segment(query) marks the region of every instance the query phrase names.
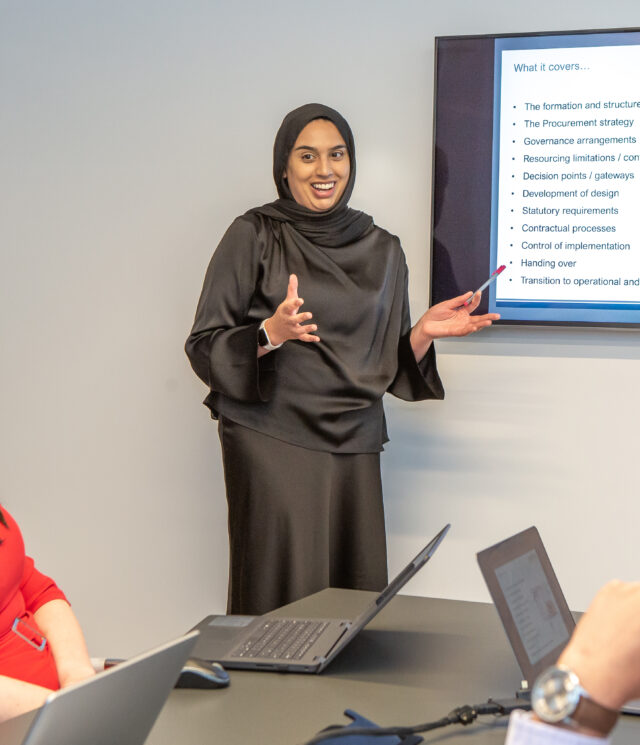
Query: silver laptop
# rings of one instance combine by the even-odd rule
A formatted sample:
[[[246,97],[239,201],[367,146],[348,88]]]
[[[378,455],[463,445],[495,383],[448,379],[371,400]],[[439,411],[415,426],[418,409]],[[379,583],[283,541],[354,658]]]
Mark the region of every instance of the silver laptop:
[[[192,633],[122,663],[83,682],[52,693],[42,707],[35,712],[10,720],[0,725],[0,742],[4,745],[142,745],[150,731],[196,642],[197,633]]]
[[[523,675],[521,688],[517,695],[526,698],[537,677],[548,667],[554,664],[573,633],[575,622],[539,534],[537,528],[531,527],[477,554],[477,560]],[[626,713],[640,714],[640,700],[631,702],[621,709]]]
[[[208,616],[195,627],[200,633],[193,655],[212,661],[219,661],[229,668],[291,672],[320,673],[427,562],[436,550],[451,526],[448,523],[427,545],[371,603],[356,619],[307,618],[285,618],[268,615],[260,616]]]

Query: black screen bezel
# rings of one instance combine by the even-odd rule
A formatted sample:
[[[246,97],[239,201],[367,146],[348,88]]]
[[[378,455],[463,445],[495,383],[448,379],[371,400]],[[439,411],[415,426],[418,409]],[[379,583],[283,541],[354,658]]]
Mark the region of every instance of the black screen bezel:
[[[491,185],[492,179],[491,160],[493,136],[493,41],[503,38],[543,37],[571,35],[639,33],[640,27],[564,30],[508,33],[436,36],[434,56],[434,95],[432,153],[432,179],[429,304],[433,305],[478,287],[488,278],[490,264],[489,249],[491,222]],[[463,207],[462,217],[453,228],[471,245],[469,249],[456,248],[453,257],[439,239],[438,223],[442,214],[443,194],[452,176],[444,163],[438,137],[441,130],[438,124],[443,98],[451,90],[460,107],[484,101],[485,130],[478,131],[476,126],[481,117],[475,117],[473,130],[481,136],[473,140],[473,158],[488,158],[483,168],[472,174],[473,181],[469,186],[477,190],[484,189],[485,203],[483,208],[479,197],[481,216],[475,214],[473,200],[464,199],[464,192],[451,198],[458,200]],[[478,60],[469,69],[469,74],[458,78],[455,86],[448,85],[445,92],[440,84],[439,67],[441,45],[448,43],[466,44],[471,41],[484,42],[491,47],[490,59]],[[493,324],[500,326],[516,326],[635,329],[640,328],[640,322],[620,322],[532,319],[501,319]],[[472,230],[470,241],[468,233],[469,221],[484,220],[485,226],[484,234]],[[477,314],[489,312],[488,293],[484,292]],[[473,243],[481,241],[487,248],[480,253],[474,252]],[[462,174],[455,172],[452,178],[460,180]]]

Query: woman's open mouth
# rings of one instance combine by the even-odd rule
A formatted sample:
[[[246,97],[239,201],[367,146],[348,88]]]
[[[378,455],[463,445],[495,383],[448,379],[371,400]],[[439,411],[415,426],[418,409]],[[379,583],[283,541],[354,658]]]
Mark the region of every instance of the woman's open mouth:
[[[315,194],[321,198],[332,196],[335,189],[336,184],[335,180],[330,182],[319,182],[311,184]]]

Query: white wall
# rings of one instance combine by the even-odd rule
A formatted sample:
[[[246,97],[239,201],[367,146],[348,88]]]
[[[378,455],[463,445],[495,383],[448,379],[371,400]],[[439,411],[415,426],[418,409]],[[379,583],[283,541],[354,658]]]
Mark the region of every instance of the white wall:
[[[297,1],[113,0],[0,0],[0,279],[1,399],[0,498],[21,522],[29,549],[66,590],[85,628],[93,654],[126,655],[185,630],[207,612],[224,610],[226,580],[226,516],[216,430],[200,403],[206,392],[192,373],[182,351],[209,256],[233,216],[273,197],[270,150],[283,113],[302,103],[319,99],[343,111],[356,133],[359,176],[352,204],[373,214],[378,223],[401,236],[409,261],[414,315],[427,303],[434,35],[640,26],[637,0],[429,1],[326,0],[321,4]],[[598,585],[611,576],[639,576],[635,476],[639,397],[634,384],[640,372],[637,332],[498,328],[471,339],[437,344],[447,400],[413,405],[389,400],[388,417],[393,440],[384,456],[391,571],[397,570],[447,520],[454,528],[431,565],[413,582],[414,593],[486,600],[474,552],[534,522],[539,526],[572,606],[582,609]]]

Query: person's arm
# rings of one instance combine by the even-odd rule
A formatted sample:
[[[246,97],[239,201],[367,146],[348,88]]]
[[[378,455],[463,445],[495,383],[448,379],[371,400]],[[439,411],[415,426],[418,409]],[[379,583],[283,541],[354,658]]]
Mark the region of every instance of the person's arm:
[[[468,306],[463,303],[471,297],[471,291],[465,294],[437,304],[428,309],[413,327],[410,334],[411,347],[418,363],[426,354],[433,341],[439,338],[466,336],[491,325],[493,321],[500,318],[499,314],[491,313],[477,316],[471,315],[477,308],[481,299],[481,293],[477,293],[473,300]]]
[[[269,400],[275,377],[275,356],[259,361],[258,338],[259,319],[249,320],[249,312],[259,279],[261,257],[266,238],[254,221],[243,217],[234,221],[225,234],[213,255],[206,273],[192,329],[185,345],[185,350],[194,371],[209,388],[210,392],[240,401],[257,403]]]
[[[25,558],[23,577],[20,586],[26,609],[31,612],[40,631],[48,641],[56,666],[59,680],[62,687],[94,675],[80,626],[64,594],[53,579],[43,574],[37,570],[31,557]]]
[[[61,687],[65,687],[93,676],[95,672],[90,660],[81,628],[72,610],[66,601],[59,599],[55,599],[43,605],[33,614],[39,628],[48,641],[56,666]]]
[[[559,658],[558,663],[568,666],[576,672],[583,686],[596,701],[609,708],[618,709],[630,700],[640,697],[640,582],[623,582],[614,580],[603,587],[597,594],[588,610],[578,623],[569,643]]]
[[[578,676],[581,685],[593,700],[610,709],[618,710],[627,702],[640,696],[640,582],[629,583],[614,581],[604,586],[597,594],[588,610],[578,623],[570,640],[558,660],[558,664],[568,667]],[[608,742],[608,738],[594,737],[592,732],[580,729],[570,730],[563,725],[550,725],[537,721],[535,715],[517,714],[510,723],[506,745],[577,745]]]
[[[50,689],[5,676],[0,675],[0,722],[20,715],[37,708],[43,705],[48,695],[52,693]]]

